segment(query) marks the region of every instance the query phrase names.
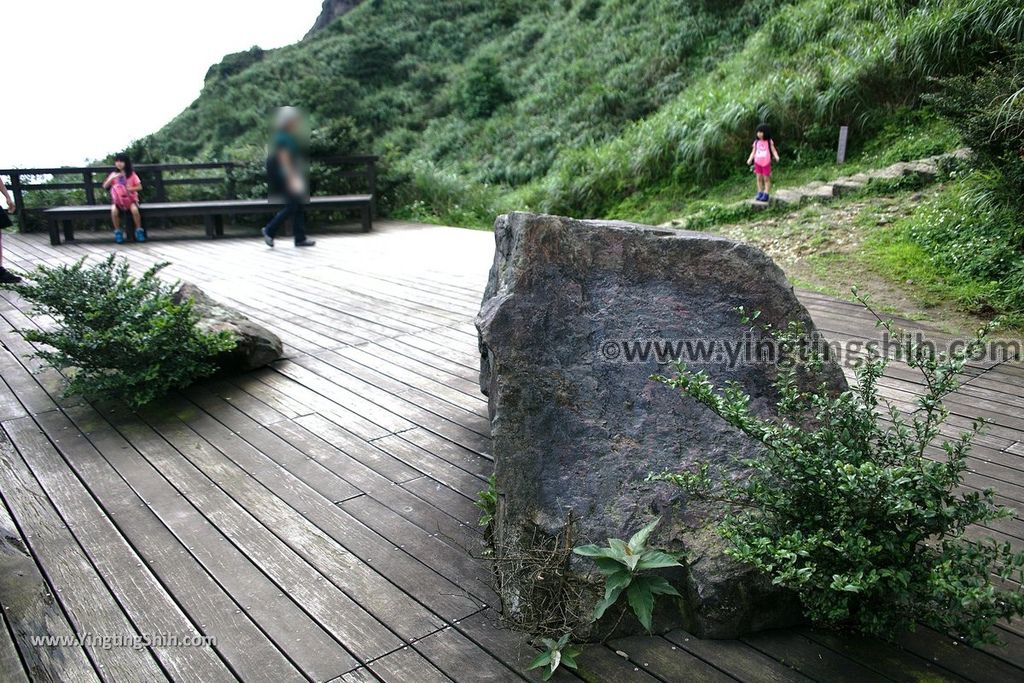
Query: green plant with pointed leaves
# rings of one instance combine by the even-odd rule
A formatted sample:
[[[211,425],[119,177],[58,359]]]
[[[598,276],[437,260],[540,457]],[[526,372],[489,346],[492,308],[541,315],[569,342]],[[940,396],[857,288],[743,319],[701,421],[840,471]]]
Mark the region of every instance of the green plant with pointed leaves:
[[[479,525],[483,527],[489,526],[494,519],[496,513],[497,507],[498,496],[496,488],[496,478],[493,473],[488,479],[488,487],[477,494],[477,499],[474,504],[481,512],[479,520]]]
[[[527,671],[544,667],[543,680],[548,681],[561,665],[574,670],[578,668],[575,658],[581,654],[581,650],[569,643],[570,633],[565,633],[558,641],[548,638],[541,639],[546,649],[537,656],[528,666]]]
[[[605,597],[595,605],[593,620],[597,622],[624,592],[629,604],[637,618],[647,631],[651,633],[654,601],[656,595],[680,596],[678,592],[664,577],[640,574],[645,571],[676,566],[681,566],[677,557],[661,550],[647,548],[647,541],[660,521],[659,517],[632,536],[628,542],[610,537],[607,546],[586,545],[575,548],[574,553],[587,557],[592,557],[605,578]]]

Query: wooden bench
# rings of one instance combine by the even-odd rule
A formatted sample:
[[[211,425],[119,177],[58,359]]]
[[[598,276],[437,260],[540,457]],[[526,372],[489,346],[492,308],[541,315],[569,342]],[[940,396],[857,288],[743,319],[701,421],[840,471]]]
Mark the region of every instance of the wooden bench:
[[[223,235],[223,217],[230,216],[264,214],[273,214],[280,210],[285,204],[283,199],[260,199],[256,200],[218,200],[210,201],[142,203],[140,209],[143,219],[143,226],[156,219],[202,216],[207,237],[212,239]],[[90,219],[105,220],[110,214],[110,205],[57,206],[43,211],[48,223],[51,245],[60,245],[62,233],[65,241],[74,241],[74,224],[76,220]],[[373,194],[312,197],[306,205],[306,210],[358,210],[361,216],[362,230],[368,233],[372,228],[373,206]],[[128,235],[132,234],[130,216],[127,223],[122,221]]]

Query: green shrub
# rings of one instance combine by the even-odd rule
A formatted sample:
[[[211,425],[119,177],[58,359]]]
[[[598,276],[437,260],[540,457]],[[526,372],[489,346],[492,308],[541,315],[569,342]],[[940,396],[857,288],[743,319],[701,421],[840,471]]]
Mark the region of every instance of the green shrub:
[[[965,142],[974,151],[979,167],[998,173],[1005,188],[1005,197],[1019,204],[1019,199],[1024,190],[1024,46],[1017,46],[1013,55],[974,74],[963,75],[941,80],[939,93],[928,97],[929,103],[959,131]]]
[[[1024,314],[1024,217],[1019,209],[1004,201],[1005,183],[997,174],[974,171],[950,185],[933,198],[923,203],[912,215],[892,226],[891,238],[904,240],[919,246],[924,252],[928,265],[949,289],[951,294],[965,310],[984,315],[1004,315],[1018,318]],[[873,240],[870,248],[885,252],[886,245]]]
[[[208,82],[213,80],[226,78],[241,72],[264,58],[265,52],[258,46],[254,46],[245,51],[229,54],[223,57],[220,63],[210,67],[203,81]]]
[[[477,500],[473,503],[480,511],[479,526],[484,527],[490,527],[497,513],[498,495],[496,488],[496,475],[492,474],[488,479],[488,487],[477,494]]]
[[[52,317],[56,324],[52,329],[19,331],[28,341],[41,345],[38,356],[68,376],[67,393],[121,399],[133,407],[142,406],[174,389],[184,388],[197,379],[210,375],[217,369],[212,360],[217,354],[235,347],[230,333],[210,334],[196,330],[197,318],[190,299],[177,305],[172,298],[175,286],[159,279],[158,274],[167,264],[155,265],[138,278],[130,276],[128,261],[111,256],[97,264],[87,267],[83,259],[74,264],[52,267],[41,265],[28,275],[26,281],[11,288],[32,304],[34,313]]]
[[[493,225],[495,217],[500,213],[495,190],[489,186],[474,184],[455,172],[443,170],[428,162],[417,162],[412,165],[407,182],[395,188],[391,201],[403,209],[396,211],[396,216],[412,218],[419,221],[459,226],[488,228]]]
[[[897,226],[900,235],[922,247],[937,272],[960,292],[960,303],[974,312],[1007,314],[1018,318],[1024,314],[1024,205],[1020,199],[1024,189],[1024,48],[1018,47],[1006,59],[967,76],[952,77],[939,82],[939,91],[928,98],[931,105],[943,116],[975,153],[959,181]]]
[[[736,482],[707,471],[662,474],[652,478],[670,481],[695,494],[720,499],[730,507],[718,530],[730,544],[729,554],[769,575],[774,583],[796,592],[808,617],[818,624],[855,628],[866,633],[891,638],[922,623],[977,643],[995,642],[992,624],[1024,613],[1024,593],[1004,587],[995,579],[1024,581],[1024,554],[990,540],[976,543],[965,536],[969,526],[1011,516],[1012,511],[995,504],[992,491],[964,491],[962,486],[972,441],[982,427],[981,421],[957,438],[944,438],[939,432],[948,414],[942,400],[957,388],[966,361],[984,342],[985,329],[970,346],[950,355],[936,355],[933,346],[916,342],[889,323],[882,324],[900,347],[907,365],[921,372],[926,388],[910,417],[878,396],[878,382],[888,362],[875,354],[858,367],[856,386],[836,397],[800,388],[802,370],[820,368],[821,358],[812,352],[799,360],[799,328],[772,332],[793,350],[776,377],[779,419],[762,419],[751,412],[750,399],[737,384],[716,388],[704,372],[693,372],[680,362],[676,376],[655,378],[697,401],[765,447],[758,458],[747,462],[750,477]]]
[[[458,106],[466,117],[473,119],[489,117],[496,109],[511,98],[507,83],[501,73],[496,59],[490,55],[485,55],[472,62],[467,70],[458,93]]]

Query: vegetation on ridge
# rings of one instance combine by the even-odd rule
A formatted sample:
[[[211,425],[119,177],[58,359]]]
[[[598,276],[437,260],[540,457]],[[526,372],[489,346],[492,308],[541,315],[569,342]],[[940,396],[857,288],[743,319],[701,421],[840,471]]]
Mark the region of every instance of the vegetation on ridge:
[[[660,222],[747,195],[750,183],[744,160],[754,125],[763,119],[773,125],[783,158],[778,170],[784,185],[833,175],[836,128],[851,125],[851,151],[844,172],[942,153],[971,140],[973,131],[940,118],[952,108],[927,95],[952,91],[942,81],[972,83],[986,67],[1010,60],[1024,38],[1024,8],[1015,0],[563,0],[464,0],[456,4],[415,0],[366,1],[307,40],[278,50],[251,50],[229,56],[210,69],[201,97],[160,131],[131,146],[141,160],[230,159],[253,161],[251,171],[238,179],[242,194],[259,195],[268,112],[285,102],[307,109],[320,153],[374,152],[382,155],[380,207],[394,216],[487,228],[497,213],[515,209]],[[939,270],[967,280],[953,286],[962,305],[979,313],[1013,312],[1021,298],[1019,220],[1003,207],[944,224],[964,226],[988,246],[980,250],[936,227],[964,195],[951,189],[944,204],[904,225],[893,243],[914,245]],[[314,189],[339,190],[331,177],[317,177]],[[973,173],[962,187],[994,187]],[[945,247],[956,242],[958,257]],[[995,267],[981,264],[981,252]]]

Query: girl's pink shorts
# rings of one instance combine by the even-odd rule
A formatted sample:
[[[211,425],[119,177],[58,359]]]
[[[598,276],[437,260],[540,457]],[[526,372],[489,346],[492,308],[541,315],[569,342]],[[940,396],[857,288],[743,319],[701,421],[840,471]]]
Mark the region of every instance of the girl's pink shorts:
[[[764,165],[756,164],[754,166],[754,173],[757,175],[766,176],[766,177],[771,175],[771,164]]]

